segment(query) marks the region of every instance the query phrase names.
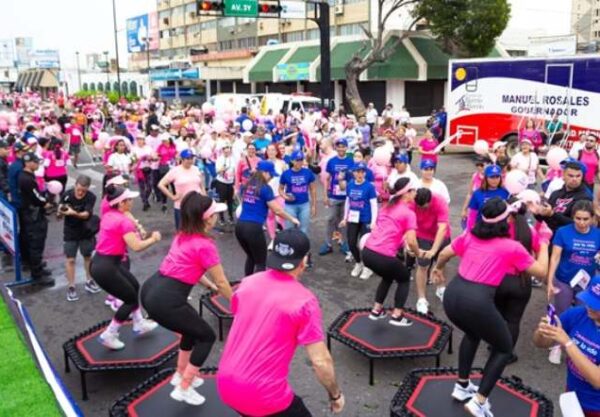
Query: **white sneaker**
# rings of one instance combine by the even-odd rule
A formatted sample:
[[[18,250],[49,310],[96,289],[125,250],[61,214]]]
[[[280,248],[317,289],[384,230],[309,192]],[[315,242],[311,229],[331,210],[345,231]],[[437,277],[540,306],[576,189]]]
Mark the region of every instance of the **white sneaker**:
[[[141,335],[142,335],[151,331],[157,328],[159,324],[154,321],[146,319],[142,319],[139,323],[134,323],[133,326],[133,330],[136,334]]]
[[[124,348],[125,344],[120,340],[117,332],[111,332],[107,329],[99,336],[100,342],[106,347],[112,350],[120,350]]]
[[[480,403],[474,395],[464,406],[465,410],[475,417],[493,417],[493,413],[491,411],[491,406],[487,398],[484,404]]]
[[[443,298],[445,293],[446,287],[438,287],[436,290],[435,295],[439,298],[440,302],[444,303],[443,302]]]
[[[359,262],[357,262],[353,268],[351,272],[351,276],[356,278],[357,277],[360,275],[363,270],[363,264]]]
[[[347,263],[349,263],[353,261],[354,260],[353,256],[351,252],[346,252],[345,261]]]
[[[269,244],[268,245],[267,249],[268,251],[272,251],[274,246],[274,240],[271,240]]]
[[[170,397],[175,400],[181,402],[185,402],[188,404],[197,406],[203,404],[207,399],[201,395],[197,392],[190,386],[188,389],[184,390],[179,386],[178,386],[170,393]]]
[[[182,380],[182,376],[179,372],[175,372],[172,377],[169,383],[173,386],[178,386],[181,384]],[[193,388],[197,388],[203,385],[204,381],[202,378],[198,377],[194,377],[193,382],[192,380],[191,387]]]
[[[373,272],[373,271],[366,267],[363,267],[362,273],[360,274],[359,278],[362,280],[367,280],[372,276]]]
[[[428,308],[429,304],[427,300],[424,298],[419,298],[416,304],[416,308],[417,312],[418,312],[425,315],[428,314]]]
[[[479,388],[478,386],[469,381],[468,387],[464,388],[458,383],[455,383],[453,391],[451,395],[455,399],[462,402],[473,397],[477,392]]]
[[[562,354],[561,347],[558,345],[551,348],[550,351],[548,358],[549,362],[556,365],[560,365],[561,363],[561,358]]]

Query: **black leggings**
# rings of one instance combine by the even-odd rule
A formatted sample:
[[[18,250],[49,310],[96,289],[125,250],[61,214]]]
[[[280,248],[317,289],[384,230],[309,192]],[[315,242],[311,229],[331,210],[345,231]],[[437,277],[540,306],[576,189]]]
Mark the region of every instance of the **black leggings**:
[[[216,339],[216,335],[209,325],[201,318],[199,314],[187,301],[193,286],[157,273],[143,284],[141,291],[141,301],[150,318],[162,326],[181,335],[180,349],[184,351],[191,351],[190,363],[194,366],[201,367],[207,358]]]
[[[301,397],[295,395],[292,402],[288,408],[280,412],[266,416],[264,417],[312,417],[312,415],[308,409],[305,405]],[[243,416],[245,415],[239,413]]]
[[[488,397],[502,373],[512,353],[513,341],[508,326],[506,322],[494,304],[494,298],[496,291],[496,287],[471,282],[457,275],[448,285],[443,298],[443,305],[448,318],[464,333],[459,352],[458,375],[460,379],[468,379],[480,341],[483,340],[491,346],[492,350],[483,370],[483,376],[478,390],[481,395]]]
[[[360,237],[369,231],[369,224],[363,223],[347,223],[347,239],[349,247],[354,259],[357,263],[361,261],[360,252],[358,246],[358,244]]]
[[[158,187],[160,180],[167,174],[170,169],[168,165],[161,165],[158,169],[153,171],[154,176],[153,177],[153,187],[159,203],[166,205],[167,201],[167,197]]]
[[[524,279],[518,276],[505,276],[501,284],[496,291],[494,301],[498,310],[503,317],[507,324],[513,341],[513,348],[516,344],[519,336],[521,320],[532,293],[531,279],[527,277]]]
[[[117,311],[114,317],[116,321],[123,322],[127,320],[132,312],[139,307],[138,296],[140,287],[138,281],[123,263],[123,256],[100,255],[97,252],[92,259],[90,269],[90,274],[99,286],[109,294],[119,299],[124,303]]]
[[[267,245],[263,230],[263,225],[258,223],[243,221],[238,221],[235,228],[235,235],[242,248],[247,256],[245,263],[245,276],[249,276],[256,272],[264,271],[266,269]]]
[[[401,260],[395,257],[391,257],[382,255],[367,248],[365,248],[362,253],[363,264],[382,278],[376,292],[375,299],[375,303],[383,304],[393,282],[397,281],[397,287],[394,299],[394,308],[403,309],[408,297],[410,282],[410,273]]]
[[[218,202],[227,203],[227,209],[230,221],[233,221],[233,206],[234,188],[233,184],[229,184],[225,183],[215,180],[214,185],[217,195]],[[224,213],[220,213],[220,220],[224,222]]]

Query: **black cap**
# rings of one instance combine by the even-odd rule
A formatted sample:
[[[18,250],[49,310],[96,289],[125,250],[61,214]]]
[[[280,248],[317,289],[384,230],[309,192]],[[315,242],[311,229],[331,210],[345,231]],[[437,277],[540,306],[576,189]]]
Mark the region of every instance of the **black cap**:
[[[310,242],[307,236],[299,229],[295,228],[292,228],[279,232],[275,237],[273,249],[269,254],[267,260],[267,267],[282,271],[290,271],[295,269],[310,251]]]
[[[39,157],[34,153],[32,152],[27,152],[23,157],[23,162],[27,163],[28,162],[34,162],[39,163],[40,161]]]
[[[29,146],[23,142],[19,140],[14,143],[13,148],[15,152],[27,151],[29,148]]]
[[[10,147],[7,141],[3,139],[0,139],[0,148],[8,148]]]

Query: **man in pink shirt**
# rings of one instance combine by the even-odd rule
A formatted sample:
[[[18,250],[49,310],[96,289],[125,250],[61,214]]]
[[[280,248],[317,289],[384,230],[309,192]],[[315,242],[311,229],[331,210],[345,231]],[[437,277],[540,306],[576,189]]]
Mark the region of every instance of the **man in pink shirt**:
[[[310,413],[299,396],[294,394],[288,380],[289,368],[297,346],[304,346],[311,361],[317,378],[328,392],[331,410],[336,413],[341,413],[345,401],[336,381],[333,361],[325,345],[319,304],[314,294],[298,281],[306,267],[307,255],[310,249],[310,243],[306,235],[298,229],[289,229],[279,233],[275,238],[273,250],[267,258],[268,270],[246,277],[235,292],[231,301],[231,309],[234,319],[221,359],[217,376],[218,389],[222,401],[244,416],[253,417],[277,415],[283,417],[311,417]]]

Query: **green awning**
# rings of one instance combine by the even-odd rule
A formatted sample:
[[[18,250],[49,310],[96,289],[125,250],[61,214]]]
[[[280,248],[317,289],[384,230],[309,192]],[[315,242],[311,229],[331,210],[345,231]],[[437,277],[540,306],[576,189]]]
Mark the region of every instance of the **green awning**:
[[[373,64],[367,71],[369,80],[407,79],[419,79],[419,69],[417,63],[404,44],[401,42],[396,46],[395,50],[386,62]],[[398,37],[391,37],[386,44],[386,47],[397,41]]]
[[[285,63],[288,64],[307,63],[311,63],[320,56],[320,45],[315,45],[313,46],[306,46],[297,48],[295,52],[292,55]]]
[[[254,65],[250,70],[248,78],[250,82],[273,82],[273,69],[290,49],[284,48],[283,49],[279,49],[267,51]]]
[[[331,51],[331,80],[343,80],[346,78],[345,73],[345,65],[353,56],[356,52],[361,51],[361,57],[365,57],[371,49],[369,48],[360,49],[364,46],[364,41],[354,41],[350,42],[344,42],[336,44]],[[316,77],[317,81],[320,81],[320,64],[316,71]]]
[[[448,62],[451,57],[443,51],[435,40],[430,38],[412,37],[409,40],[415,47],[419,53],[427,63],[427,79],[447,79],[448,73]]]

